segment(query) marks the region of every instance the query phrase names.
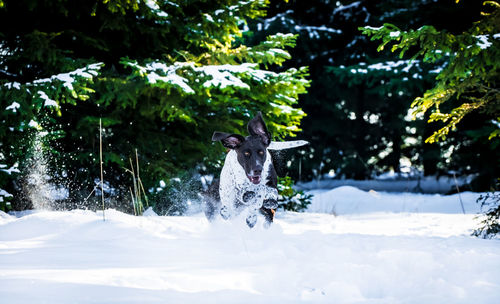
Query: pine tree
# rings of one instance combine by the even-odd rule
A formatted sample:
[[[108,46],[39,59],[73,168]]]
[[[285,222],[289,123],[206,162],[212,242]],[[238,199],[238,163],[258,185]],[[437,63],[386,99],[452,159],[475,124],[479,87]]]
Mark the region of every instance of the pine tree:
[[[481,3],[476,1],[461,1],[459,5],[450,5],[449,1],[332,1],[317,0],[311,1],[272,1],[269,16],[257,19],[249,27],[258,31],[252,38],[258,39],[267,32],[282,30],[298,34],[297,45],[291,52],[293,58],[283,65],[305,64],[309,66],[312,83],[308,94],[301,97],[301,106],[308,115],[303,119],[301,136],[312,142],[310,148],[295,155],[288,174],[297,179],[299,165],[302,172],[302,179],[309,178],[334,170],[338,177],[363,179],[391,169],[398,172],[401,159],[410,160],[412,168],[423,170],[425,175],[441,175],[453,170],[461,174],[475,174],[481,178],[490,180],[495,168],[486,164],[497,163],[492,145],[485,142],[493,126],[488,120],[482,125],[473,126],[471,118],[463,121],[462,128],[437,145],[425,144],[425,139],[433,134],[435,126],[420,119],[414,120],[408,110],[413,100],[434,86],[436,77],[444,63],[444,59],[434,62],[425,61],[421,58],[403,58],[387,49],[377,53],[377,43],[367,37],[357,28],[369,24],[377,28],[385,23],[395,24],[403,31],[431,24],[437,29],[456,34],[467,30],[480,15]],[[474,141],[470,140],[469,133],[475,133]]]
[[[478,175],[472,184],[474,190],[485,190],[493,186],[500,169],[500,162],[495,154],[500,142],[496,137],[500,134],[498,126],[500,120],[499,87],[499,44],[498,35],[500,24],[500,6],[495,2],[487,0],[484,4],[483,18],[478,17],[471,27],[452,31],[437,28],[430,25],[422,25],[416,30],[403,30],[393,24],[387,23],[380,27],[366,27],[362,28],[364,34],[372,36],[372,40],[383,40],[377,50],[382,50],[392,45],[391,50],[401,57],[409,54],[412,62],[420,61],[435,65],[437,74],[434,85],[411,103],[413,119],[426,117],[434,130],[426,136],[425,143],[438,143],[445,152],[441,155],[446,161],[445,166],[462,174],[474,174]],[[438,122],[442,122],[437,131],[435,129]],[[467,10],[468,3],[463,4]],[[455,6],[462,7],[461,2]]]
[[[391,52],[399,52],[400,57],[413,50],[414,54],[411,59],[421,58],[425,62],[437,62],[445,59],[445,64],[436,77],[437,83],[435,87],[425,92],[423,96],[416,98],[412,104],[414,117],[421,115],[432,109],[429,122],[440,121],[446,124],[427,138],[426,142],[432,143],[445,139],[451,130],[456,129],[457,124],[467,115],[477,110],[482,111],[500,123],[500,93],[498,88],[500,59],[498,60],[500,53],[498,35],[500,28],[500,5],[493,1],[487,1],[483,4],[490,6],[489,12],[483,12],[484,18],[478,21],[467,31],[457,35],[444,31],[438,31],[434,26],[424,26],[416,30],[403,31],[393,24],[386,24],[379,28],[363,27],[363,33],[375,39],[383,40],[377,50],[383,50],[387,45],[392,43]],[[442,104],[451,100],[458,100],[449,112],[441,112]],[[490,138],[500,135],[500,131],[496,129],[490,134]],[[416,45],[419,49],[414,51]]]
[[[50,149],[54,179],[71,183],[65,185],[70,191],[70,200],[77,203],[90,193],[98,176],[98,121],[102,120],[103,128],[105,180],[116,198],[128,192],[129,176],[125,171],[135,150],[139,151],[142,179],[146,188],[157,192],[159,180],[170,180],[190,170],[205,171],[221,164],[222,151],[219,146],[210,143],[211,133],[215,130],[242,132],[247,121],[258,111],[263,112],[275,137],[293,136],[299,129],[300,120],[306,114],[296,106],[299,94],[305,93],[308,85],[306,68],[289,68],[280,72],[273,72],[268,69],[291,58],[287,49],[295,45],[296,36],[289,34],[273,34],[252,45],[245,45],[242,38],[247,20],[264,15],[267,1],[162,1],[158,0],[74,1],[26,1],[3,1],[0,10],[0,99],[3,110],[0,115],[10,124],[2,125],[0,135],[2,160],[22,171],[26,161],[21,152],[28,143],[18,140],[28,138],[31,131],[46,131],[51,140]],[[11,183],[19,177],[9,176],[0,186],[10,192],[22,190]]]
[[[309,94],[302,97],[304,110],[309,114],[303,121],[304,137],[311,141],[311,149],[295,155],[295,168],[301,163],[301,168],[308,178],[333,170],[339,175],[347,178],[366,179],[376,173],[393,169],[398,171],[401,157],[406,157],[418,163],[419,136],[415,130],[415,123],[405,121],[410,100],[422,92],[429,82],[426,71],[430,70],[431,66],[420,63],[411,64],[407,61],[401,61],[392,54],[378,55],[373,44],[357,29],[360,25],[393,20],[397,21],[418,20],[423,3],[411,1],[385,1],[381,3],[370,1],[348,1],[338,2],[318,0],[311,2],[291,2],[286,4],[278,0],[271,12],[274,16],[258,20],[255,28],[269,31],[284,30],[299,34],[297,46],[292,52],[295,64],[307,64],[310,68],[312,84]],[[291,175],[297,178],[296,170]]]

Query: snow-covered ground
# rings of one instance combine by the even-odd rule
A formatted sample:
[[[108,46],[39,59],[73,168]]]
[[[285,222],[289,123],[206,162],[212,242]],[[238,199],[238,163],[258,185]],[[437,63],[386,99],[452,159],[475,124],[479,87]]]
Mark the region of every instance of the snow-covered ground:
[[[102,213],[81,210],[61,212],[40,211],[15,215],[0,214],[0,303],[266,303],[497,303],[500,296],[500,241],[471,238],[470,231],[478,225],[474,215],[479,209],[475,202],[476,194],[463,192],[462,197],[467,214],[462,214],[458,196],[395,194],[366,192],[350,187],[343,187],[328,191],[317,191],[309,213],[279,212],[272,228],[265,229],[258,225],[250,231],[242,221],[220,221],[210,225],[201,214],[183,217],[131,216],[112,210],[106,210],[106,221],[102,221]]]

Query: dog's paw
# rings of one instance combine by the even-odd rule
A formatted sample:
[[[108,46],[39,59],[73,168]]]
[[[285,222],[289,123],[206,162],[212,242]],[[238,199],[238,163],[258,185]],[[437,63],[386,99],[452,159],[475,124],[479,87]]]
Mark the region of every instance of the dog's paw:
[[[257,216],[256,214],[252,214],[250,215],[246,218],[246,222],[249,227],[252,228],[254,227],[257,221]]]
[[[220,211],[220,213],[221,217],[225,220],[229,219],[230,215],[229,208],[227,206],[223,206]]]
[[[268,229],[272,226],[270,225],[274,222],[272,220],[270,221],[266,219],[264,222],[263,227],[266,229]]]
[[[274,199],[265,199],[263,203],[263,207],[267,209],[277,209],[278,207],[278,201]]]
[[[256,193],[253,191],[248,191],[243,194],[242,199],[244,203],[248,203],[248,202],[256,197]]]

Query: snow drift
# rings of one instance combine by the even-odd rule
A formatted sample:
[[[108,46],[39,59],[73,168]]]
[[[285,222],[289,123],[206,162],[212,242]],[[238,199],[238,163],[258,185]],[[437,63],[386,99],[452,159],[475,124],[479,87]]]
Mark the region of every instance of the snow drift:
[[[307,210],[315,212],[342,214],[355,214],[373,212],[420,212],[427,213],[431,212],[446,213],[462,213],[462,209],[461,205],[463,204],[465,212],[474,214],[481,212],[480,205],[476,201],[479,195],[477,193],[467,192],[445,196],[437,194],[394,193],[370,191],[365,191],[349,186],[343,186],[329,190],[316,190],[308,192],[314,195],[312,203]]]

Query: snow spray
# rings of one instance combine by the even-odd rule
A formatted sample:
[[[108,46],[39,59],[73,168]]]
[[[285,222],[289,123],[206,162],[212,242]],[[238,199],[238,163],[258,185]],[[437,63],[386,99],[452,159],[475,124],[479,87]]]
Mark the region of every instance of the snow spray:
[[[34,209],[43,209],[48,210],[52,209],[52,202],[51,195],[53,191],[53,187],[50,183],[50,175],[48,174],[47,163],[47,159],[44,150],[44,139],[48,132],[36,132],[31,145],[31,159],[29,160],[27,165],[28,173],[25,186],[25,190],[27,197],[32,203]]]

